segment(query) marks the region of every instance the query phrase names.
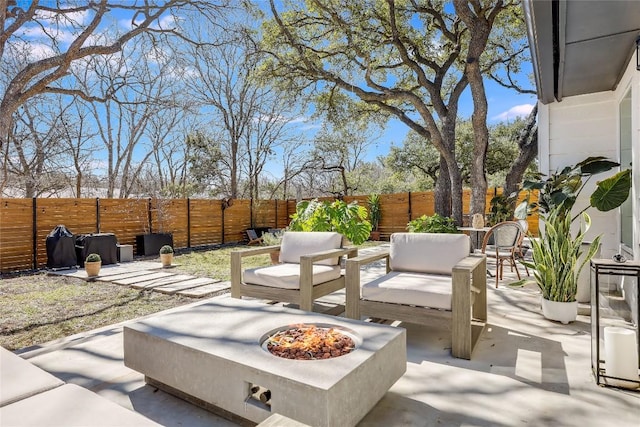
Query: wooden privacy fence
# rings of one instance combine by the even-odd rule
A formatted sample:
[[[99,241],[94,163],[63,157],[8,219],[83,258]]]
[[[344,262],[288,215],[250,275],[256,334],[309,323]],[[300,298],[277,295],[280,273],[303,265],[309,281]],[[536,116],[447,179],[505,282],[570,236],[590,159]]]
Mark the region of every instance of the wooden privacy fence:
[[[229,202],[221,200],[189,199],[82,199],[40,198],[28,199],[0,198],[0,273],[43,268],[47,263],[46,236],[58,225],[65,225],[73,234],[114,233],[119,244],[136,245],[136,236],[153,232],[167,232],[173,234],[174,248],[179,249],[194,248],[246,240],[245,230],[249,228],[285,228],[295,210],[296,200],[233,200]],[[434,211],[434,200],[432,191],[380,195],[382,216],[379,228],[384,240],[392,233],[406,231],[407,222],[423,215],[432,215]],[[356,200],[365,207],[368,196],[353,196],[343,198],[347,203]],[[537,234],[538,229],[537,218],[530,217],[530,232]],[[465,191],[463,199],[463,210],[468,213],[470,192]],[[487,207],[496,190],[492,189],[487,193]]]

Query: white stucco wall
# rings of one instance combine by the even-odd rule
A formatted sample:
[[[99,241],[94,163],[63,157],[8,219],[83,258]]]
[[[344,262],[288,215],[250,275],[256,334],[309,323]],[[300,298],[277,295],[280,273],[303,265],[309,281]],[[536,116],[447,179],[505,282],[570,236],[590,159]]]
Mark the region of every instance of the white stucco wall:
[[[561,102],[540,106],[539,127],[539,140],[540,172],[548,175],[569,165],[573,165],[591,156],[604,156],[613,160],[618,160],[617,125],[617,109],[612,91],[566,98]],[[619,251],[619,220],[617,211],[604,213],[591,208],[586,212],[592,217],[592,228],[588,231],[587,239],[592,239],[597,235],[602,235],[602,257],[610,257]],[[595,187],[596,178],[592,178],[581,194],[573,211],[577,213],[589,204],[589,197]],[[598,175],[597,179],[605,178],[615,172]]]
[[[602,235],[602,258],[609,258],[614,254],[623,252],[628,257],[640,260],[640,71],[636,71],[634,54],[616,90],[565,98],[560,102],[544,105],[540,104],[538,117],[539,133],[538,137],[539,149],[540,171],[547,175],[567,165],[573,165],[590,156],[604,156],[616,161],[620,161],[619,150],[619,103],[630,88],[632,92],[632,161],[633,187],[630,196],[633,202],[633,248],[622,248],[621,243],[619,210],[604,213],[592,208],[587,211],[592,218],[593,224],[588,236]],[[631,309],[634,321],[638,322],[637,302],[638,294],[638,284],[628,282],[635,279],[627,278],[621,282],[625,297]],[[584,190],[576,206],[576,212],[588,204],[588,198],[594,189],[595,179]],[[596,175],[597,180],[603,179],[613,173]]]

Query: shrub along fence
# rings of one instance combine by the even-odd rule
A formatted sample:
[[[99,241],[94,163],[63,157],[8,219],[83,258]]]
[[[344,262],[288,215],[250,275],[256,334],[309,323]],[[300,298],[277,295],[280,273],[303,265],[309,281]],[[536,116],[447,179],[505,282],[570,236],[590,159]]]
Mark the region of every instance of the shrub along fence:
[[[46,237],[57,225],[63,224],[75,235],[97,233],[114,233],[119,244],[136,246],[136,236],[149,233],[165,232],[173,235],[174,248],[179,249],[204,247],[247,240],[245,230],[249,228],[285,228],[295,210],[296,200],[243,200],[173,199],[97,199],[39,198],[30,199],[0,198],[0,273],[41,268],[47,264]],[[382,216],[379,228],[384,240],[392,233],[406,231],[407,222],[423,215],[432,215],[434,211],[434,200],[432,191],[380,195]],[[368,196],[351,196],[344,198],[345,202],[357,201],[365,207]],[[534,235],[538,232],[537,218],[529,217],[530,230]],[[464,211],[469,212],[469,192],[465,191],[463,202]],[[499,190],[491,189],[487,195],[487,207],[490,200]]]

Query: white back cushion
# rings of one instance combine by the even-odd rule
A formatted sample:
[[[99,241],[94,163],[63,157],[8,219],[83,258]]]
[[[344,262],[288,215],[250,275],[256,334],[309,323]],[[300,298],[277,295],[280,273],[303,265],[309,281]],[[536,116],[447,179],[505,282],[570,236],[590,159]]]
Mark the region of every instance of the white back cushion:
[[[342,241],[342,235],[335,232],[285,232],[281,244],[280,261],[284,263],[299,263],[302,256],[332,249],[337,249],[341,247]],[[339,264],[339,257],[314,262],[314,264],[335,265]]]
[[[395,233],[391,235],[390,260],[390,266],[392,271],[406,271],[436,274],[452,274],[452,268],[461,260],[469,255],[471,246],[469,236],[462,234],[424,233]]]

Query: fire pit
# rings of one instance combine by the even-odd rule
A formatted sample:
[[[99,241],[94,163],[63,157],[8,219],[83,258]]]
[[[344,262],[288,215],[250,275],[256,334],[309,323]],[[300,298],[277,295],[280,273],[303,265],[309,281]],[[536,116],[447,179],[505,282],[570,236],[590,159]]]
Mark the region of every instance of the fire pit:
[[[404,329],[307,312],[226,297],[126,325],[124,329],[124,365],[144,374],[147,383],[235,421],[239,418],[259,423],[276,413],[312,426],[355,426],[406,371],[406,333]],[[275,357],[267,348],[270,336],[287,337],[283,333],[301,324],[315,326],[321,334],[338,333],[354,341],[342,347],[351,349],[336,357],[308,359]]]
[[[354,341],[355,335],[351,332],[330,325],[301,324],[289,326],[270,333],[267,338],[263,340],[262,346],[273,355],[287,359],[304,360],[311,360],[326,359],[343,356],[353,351],[356,346]]]

